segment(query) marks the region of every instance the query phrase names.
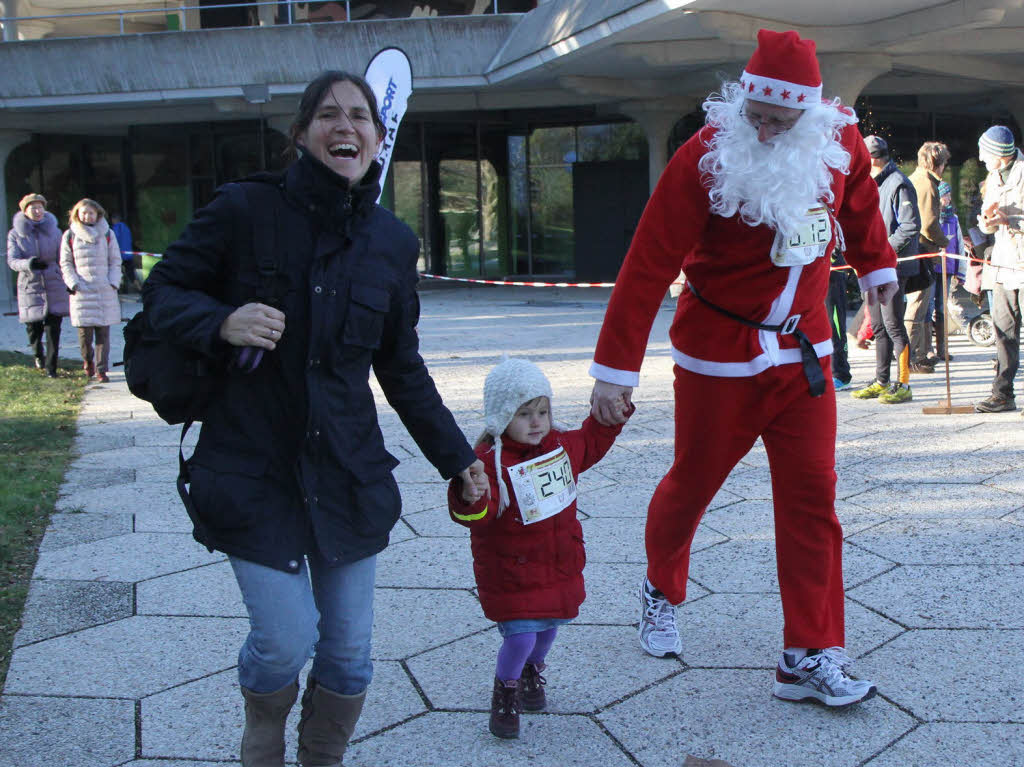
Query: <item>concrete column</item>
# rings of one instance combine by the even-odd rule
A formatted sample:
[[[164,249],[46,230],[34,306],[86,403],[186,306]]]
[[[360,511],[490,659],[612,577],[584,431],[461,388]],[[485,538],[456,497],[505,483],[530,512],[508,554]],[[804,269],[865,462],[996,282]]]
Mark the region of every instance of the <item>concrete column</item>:
[[[6,131],[0,131],[0,201],[3,205],[3,226],[0,230],[4,239],[4,251],[5,259],[0,270],[4,274],[0,281],[0,305],[6,304],[9,300],[13,300],[15,296],[16,274],[6,266],[6,239],[18,200],[8,200],[6,186],[6,163],[10,154],[14,149],[30,140],[31,134],[22,132]]]
[[[18,16],[18,8],[19,4],[18,0],[3,0],[0,4],[0,14],[3,18],[3,34],[2,38],[4,42],[18,41],[18,22],[12,21],[8,21],[8,18],[14,18]]]
[[[1016,90],[1006,90],[1002,96],[1002,100],[1016,122],[1020,131],[1024,131],[1024,91]],[[1012,129],[1013,126],[1006,126]]]
[[[668,161],[668,139],[674,126],[685,112],[677,108],[655,107],[627,107],[623,109],[624,113],[631,117],[644,129],[648,144],[649,162],[649,190],[652,192]]]
[[[823,97],[828,98],[838,96],[843,104],[852,107],[867,85],[877,77],[892,70],[892,58],[885,54],[818,54],[823,86]]]

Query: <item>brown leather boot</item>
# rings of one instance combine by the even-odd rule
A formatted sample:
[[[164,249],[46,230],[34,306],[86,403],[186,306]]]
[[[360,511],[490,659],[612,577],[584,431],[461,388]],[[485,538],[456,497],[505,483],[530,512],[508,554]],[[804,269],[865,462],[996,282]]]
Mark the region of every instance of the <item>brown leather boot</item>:
[[[95,376],[95,368],[94,364],[92,360],[87,360],[83,362],[83,370],[87,373],[87,377],[91,379]]]
[[[345,695],[331,691],[321,686],[311,676],[302,697],[301,717],[298,726],[298,763],[304,767],[340,767],[346,749],[362,709],[366,692],[353,695]]]
[[[243,767],[284,767],[285,742],[284,735],[286,719],[298,695],[298,683],[294,682],[278,691],[264,694],[256,693],[244,687],[241,690],[245,703],[245,725],[241,746],[241,760]]]
[[[524,666],[520,681],[522,704],[523,709],[527,711],[543,711],[546,707],[546,696],[544,686],[547,680],[540,674],[547,666],[542,663],[527,662]]]
[[[490,732],[497,737],[505,739],[519,738],[520,714],[522,709],[521,692],[519,680],[501,680],[495,677],[492,698],[489,726]]]

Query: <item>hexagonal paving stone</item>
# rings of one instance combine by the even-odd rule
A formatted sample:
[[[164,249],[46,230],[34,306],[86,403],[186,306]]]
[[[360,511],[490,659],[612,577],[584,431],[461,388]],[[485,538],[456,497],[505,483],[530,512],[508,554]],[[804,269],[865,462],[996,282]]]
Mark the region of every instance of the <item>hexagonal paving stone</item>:
[[[520,739],[503,741],[491,735],[487,728],[487,716],[483,713],[436,713],[425,715],[379,735],[353,744],[346,754],[346,764],[374,766],[391,765],[415,765],[419,767],[451,767],[456,764],[497,765],[528,764],[532,767],[627,767],[634,764],[595,723],[586,717],[529,714],[522,717]]]
[[[15,637],[14,646],[18,647],[92,626],[131,616],[133,610],[132,585],[125,583],[105,583],[74,581],[49,581],[34,579],[30,583],[29,592],[22,617],[22,625]]]
[[[1019,676],[1006,670],[1020,668],[1024,661],[1024,633],[999,630],[914,630],[903,634],[884,646],[868,654],[858,662],[857,675],[876,680],[882,693],[924,720],[943,720],[949,722],[1020,722],[1021,694]],[[998,663],[969,662],[986,658],[998,658]]]
[[[36,578],[80,580],[100,580],[134,582],[157,576],[223,560],[226,556],[218,552],[210,553],[188,535],[167,533],[132,533],[98,541],[65,547],[40,553],[35,573]]]
[[[431,509],[410,513],[404,513],[402,518],[409,528],[413,535],[431,538],[449,538],[468,539],[470,534],[469,529],[458,524],[451,519],[446,505]]]
[[[645,528],[646,520],[642,518],[628,518],[601,517],[584,520],[582,526],[586,545],[587,561],[592,562],[612,562],[645,564],[647,560],[645,545]],[[698,527],[691,547],[691,551],[699,551],[727,540],[724,536],[703,524]]]
[[[658,660],[645,655],[638,642],[636,631],[633,627],[601,626],[569,624],[561,627],[546,661],[548,713],[588,713],[679,671],[680,663],[672,658]],[[428,652],[409,660],[407,665],[433,707],[439,709],[488,711],[497,653],[502,640],[495,628]]]
[[[576,507],[593,517],[631,517],[646,518],[647,510],[654,487],[646,484],[622,484],[614,483],[595,489],[586,488],[581,485]]]
[[[373,658],[378,659],[403,659],[487,628],[493,624],[483,616],[479,600],[468,590],[401,589],[377,588],[375,592],[373,640]]]
[[[142,757],[223,760],[237,760],[244,720],[243,699],[239,690],[235,668],[145,698],[142,702]],[[374,680],[368,689],[366,702],[353,738],[365,737],[425,711],[425,706],[400,664],[391,662],[374,662]],[[286,760],[290,762],[295,759],[296,733],[301,707],[298,700],[290,713],[285,729]],[[303,685],[311,663],[298,675]]]
[[[606,457],[598,466],[600,473],[609,479],[624,486],[634,485],[650,488],[651,492],[671,466],[671,455],[665,456],[646,456],[639,459],[637,455],[630,453],[629,460],[616,464],[610,464]]]
[[[404,482],[399,485],[402,502],[402,514],[409,514],[429,509],[441,507],[447,508],[447,486],[442,484],[423,482]]]
[[[376,586],[424,588],[471,588],[475,586],[472,565],[472,558],[469,541],[465,539],[431,538],[416,538],[391,545],[377,556]]]
[[[977,566],[967,565],[908,565],[899,567],[849,591],[851,597],[909,627],[924,628],[1024,628],[1024,609],[1019,598],[1024,588],[1024,566],[990,565]]]
[[[677,623],[683,643],[682,659],[690,666],[713,668],[754,668],[773,669],[783,647],[783,617],[781,601],[778,594],[715,594],[695,599],[688,593],[688,600],[677,608]],[[904,632],[902,628],[871,611],[847,600],[845,607],[846,619],[846,645],[853,658]]]
[[[16,650],[12,658],[5,688],[7,693],[136,698],[231,667],[236,663],[238,649],[248,631],[247,619],[134,617],[41,642]]]
[[[1020,495],[1024,495],[1024,469],[1018,468],[1008,471],[1004,471],[994,475],[985,481],[985,484],[995,488]],[[1013,503],[1012,499],[1009,503]]]
[[[144,759],[128,762],[119,767],[224,767],[225,764],[234,765],[240,762],[212,762],[188,760],[189,761],[167,760],[155,760]]]
[[[778,592],[777,565],[774,540],[755,540],[747,538],[729,541],[695,553],[691,559],[689,577],[712,592],[751,593]],[[851,546],[844,546],[843,555],[844,580],[848,587],[875,576],[891,568],[893,564],[877,556]],[[742,567],[737,567],[737,562],[742,562]]]
[[[171,464],[177,467],[177,446],[172,447],[164,446],[141,447],[131,446],[125,447],[121,446],[100,452],[92,452],[84,454],[73,462],[73,467],[77,470],[85,470],[108,467],[120,467],[126,469],[140,469],[153,466]]]
[[[598,718],[644,767],[678,767],[686,754],[708,759],[714,758],[745,767],[822,767],[854,767],[916,724],[912,718],[879,698],[846,709],[826,712],[813,705],[796,705],[771,698],[771,674],[761,671],[690,669],[598,714]],[[799,737],[785,737],[783,733],[799,733]]]
[[[119,513],[82,513],[71,512],[51,514],[49,525],[39,548],[40,551],[46,551],[131,533],[133,529],[133,519],[131,514]]]
[[[895,520],[886,522],[848,539],[860,547],[896,562],[907,564],[1024,564],[1024,530],[1004,520],[990,519],[953,519],[927,519]]]
[[[151,579],[139,583],[136,588],[136,612],[140,615],[247,617],[247,612],[230,564],[227,560]]]
[[[580,608],[580,615],[574,622],[578,624],[626,625],[634,626],[638,623],[640,614],[639,587],[646,573],[646,565],[641,563],[606,563],[589,560],[584,571],[586,599]],[[688,599],[693,600],[710,593],[691,580],[688,584]]]
[[[3,745],[0,749],[0,767],[48,767],[52,765],[66,765],[70,767],[112,767],[132,758],[135,753],[135,717],[134,702],[129,700],[99,700],[50,697],[24,697],[7,695],[0,699],[0,720],[6,733],[17,733],[16,737],[2,737]]]
[[[66,472],[59,490],[60,495],[67,495],[77,491],[99,488],[105,489],[110,493],[115,486],[134,483],[135,479],[134,471],[130,469],[110,468],[100,468],[78,469],[72,467]]]
[[[848,502],[887,516],[905,519],[910,517],[927,518],[999,518],[1016,509],[1024,507],[1024,499],[997,489],[975,484],[919,484],[903,481],[890,486],[876,487],[846,498]]]
[[[1024,724],[925,723],[879,755],[866,763],[865,767],[962,767],[966,765],[1024,765]]]
[[[107,487],[101,487],[77,490],[61,496],[56,503],[57,509],[62,511],[79,510],[91,513],[117,513],[134,514],[144,511],[152,513],[158,510],[170,515],[187,517],[174,483],[168,483],[164,486],[136,485],[133,477],[128,484],[119,485],[114,493]]]

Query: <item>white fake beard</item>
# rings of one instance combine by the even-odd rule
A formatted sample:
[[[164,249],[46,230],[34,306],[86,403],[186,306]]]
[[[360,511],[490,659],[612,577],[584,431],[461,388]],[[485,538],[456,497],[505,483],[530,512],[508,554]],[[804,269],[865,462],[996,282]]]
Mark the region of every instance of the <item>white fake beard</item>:
[[[847,175],[851,157],[839,141],[844,125],[857,122],[857,118],[840,110],[837,101],[815,105],[803,111],[793,128],[762,143],[758,139],[758,131],[740,115],[746,97],[744,89],[737,83],[726,83],[720,95],[713,95],[702,105],[707,114],[707,123],[717,130],[698,166],[708,187],[712,213],[728,218],[738,213],[743,221],[750,226],[765,224],[780,232],[793,232],[808,209],[821,202],[833,203],[831,168]]]

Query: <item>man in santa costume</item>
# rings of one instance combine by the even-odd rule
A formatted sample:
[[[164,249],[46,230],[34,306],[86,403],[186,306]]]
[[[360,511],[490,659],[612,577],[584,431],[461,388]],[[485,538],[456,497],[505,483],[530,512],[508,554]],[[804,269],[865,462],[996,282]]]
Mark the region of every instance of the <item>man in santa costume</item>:
[[[650,501],[646,526],[647,576],[641,588],[640,642],[647,652],[658,657],[682,652],[673,606],[685,600],[691,542],[701,517],[733,467],[762,438],[772,475],[778,572],[784,616],[783,650],[777,669],[773,694],[787,700],[815,700],[833,707],[860,702],[876,694],[875,684],[848,676],[851,660],[845,653],[841,528],[834,511],[836,406],[829,366],[831,330],[825,307],[831,254],[837,243],[856,272],[868,302],[887,302],[897,290],[895,260],[879,210],[877,187],[870,175],[870,161],[851,109],[824,100],[814,43],[791,32],[760,31],[756,50],[738,82],[727,83],[704,103],[707,124],[673,156],[650,198],[612,293],[591,369],[593,414],[602,423],[621,423],[626,417],[655,315],[669,285],[682,268],[687,279],[670,332],[675,378],[675,461]]]

